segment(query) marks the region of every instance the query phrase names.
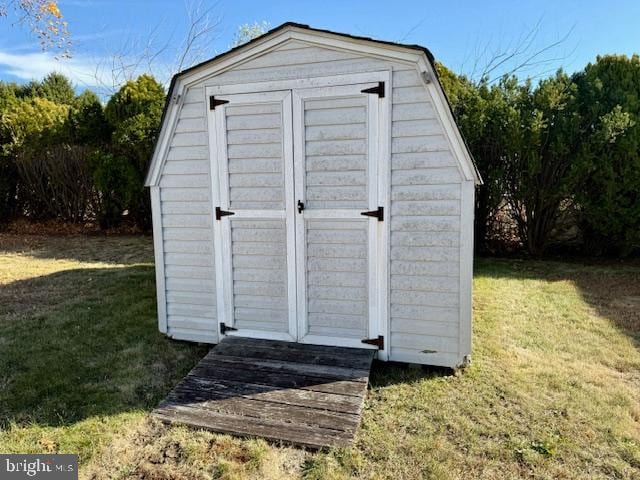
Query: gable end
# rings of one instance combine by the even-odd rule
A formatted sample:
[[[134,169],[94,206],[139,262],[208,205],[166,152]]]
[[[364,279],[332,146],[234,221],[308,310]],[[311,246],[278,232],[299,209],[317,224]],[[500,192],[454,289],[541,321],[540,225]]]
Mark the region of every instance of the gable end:
[[[300,42],[325,48],[329,50],[340,50],[375,58],[382,58],[392,61],[415,65],[419,71],[424,73],[421,77],[426,88],[433,100],[434,105],[443,125],[452,150],[459,163],[463,178],[478,184],[481,180],[466,144],[455,122],[452,111],[438,78],[432,54],[425,48],[415,45],[404,45],[311,28],[305,25],[290,23],[286,23],[255,39],[209,60],[178,73],[172,78],[161,119],[161,123],[154,150],[145,181],[146,186],[158,185],[174,131],[184,102],[184,91],[191,85],[230,70],[237,66],[262,56],[288,42]]]

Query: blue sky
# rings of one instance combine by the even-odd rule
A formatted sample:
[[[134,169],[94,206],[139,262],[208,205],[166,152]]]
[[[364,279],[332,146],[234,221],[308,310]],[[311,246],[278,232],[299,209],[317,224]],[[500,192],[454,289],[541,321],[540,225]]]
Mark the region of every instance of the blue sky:
[[[598,54],[611,53],[631,54],[640,51],[640,1],[557,0],[521,1],[511,0],[451,1],[348,1],[221,0],[203,3],[211,9],[212,21],[217,25],[200,52],[200,57],[211,57],[227,49],[239,24],[266,21],[273,27],[290,20],[320,28],[427,46],[439,60],[458,72],[476,74],[496,52],[508,52],[528,40],[527,34],[537,30],[527,50],[532,53],[564,38],[558,46],[536,58],[544,61],[520,72],[524,75],[540,76],[561,67],[571,72],[581,68]],[[139,53],[146,48],[155,53],[162,52],[154,60],[154,73],[166,81],[176,64],[177,49],[163,48],[166,44],[175,45],[184,39],[188,23],[184,0],[59,0],[60,7],[68,22],[74,44],[72,59],[57,61],[51,53],[42,53],[36,40],[10,19],[0,19],[0,79],[20,82],[39,77],[54,69],[69,74],[80,88],[108,88],[113,81],[114,54],[125,63],[139,59]],[[509,65],[517,65],[518,58]]]

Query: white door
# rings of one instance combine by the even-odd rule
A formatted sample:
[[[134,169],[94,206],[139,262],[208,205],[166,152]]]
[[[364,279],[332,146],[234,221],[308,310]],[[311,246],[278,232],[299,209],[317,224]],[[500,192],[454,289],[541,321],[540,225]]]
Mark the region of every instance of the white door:
[[[208,96],[213,199],[217,214],[214,228],[217,277],[222,289],[218,289],[218,316],[222,334],[364,348],[382,348],[374,342],[384,333],[381,320],[386,299],[383,270],[387,258],[382,259],[381,242],[385,233],[383,203],[379,160],[383,146],[379,118],[385,110],[384,82],[376,82],[309,88],[297,87],[261,93],[219,94]],[[382,94],[362,92],[381,88]]]
[[[379,116],[380,100],[378,94],[362,93],[364,89],[379,86],[375,83],[293,90],[294,161],[296,204],[296,241],[298,342],[343,346],[378,348],[362,340],[377,340],[379,334],[378,289],[378,245],[384,213],[378,196]]]
[[[212,156],[212,179],[216,217],[214,229],[219,248],[215,249],[221,289],[218,294],[219,322],[222,334],[293,341],[297,338],[296,303],[295,243],[292,141],[291,91],[209,96],[210,146],[215,149]]]

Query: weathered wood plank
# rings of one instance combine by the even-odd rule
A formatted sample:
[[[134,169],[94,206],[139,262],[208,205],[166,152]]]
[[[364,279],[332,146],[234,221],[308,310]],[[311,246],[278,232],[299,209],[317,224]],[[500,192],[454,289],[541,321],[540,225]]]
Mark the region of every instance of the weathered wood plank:
[[[251,358],[249,362],[246,357],[221,355],[208,355],[201,360],[202,363],[215,364],[245,365],[249,363],[253,367],[258,367],[267,371],[300,374],[308,376],[317,376],[323,378],[345,379],[365,383],[368,381],[369,369],[343,367],[332,365],[319,365],[304,363],[290,362],[260,358]]]
[[[184,424],[240,436],[254,436],[314,448],[346,445],[353,440],[359,424],[373,355],[373,350],[311,345],[237,337],[227,337],[208,353],[153,412],[154,416],[163,422]]]
[[[271,386],[250,383],[218,378],[210,379],[198,377],[198,385],[200,393],[208,398],[220,398],[243,397],[288,404],[308,407],[330,411],[357,414],[362,412],[362,398],[346,395],[335,394],[299,389],[275,389]],[[177,392],[190,387],[186,383],[181,382],[173,391]]]
[[[344,446],[354,439],[352,435],[346,432],[328,429],[312,428],[305,426],[296,426],[283,422],[277,422],[264,420],[247,422],[247,417],[240,415],[232,415],[209,412],[205,415],[198,409],[181,406],[174,406],[171,411],[165,410],[155,412],[155,416],[159,419],[171,423],[175,422],[238,436],[255,437],[260,437],[271,440],[285,442],[312,448],[323,448],[327,446]]]
[[[328,411],[310,407],[293,405],[285,403],[265,401],[252,398],[235,397],[227,398],[208,398],[200,392],[198,388],[190,389],[184,389],[172,392],[158,409],[170,409],[174,406],[188,406],[204,410],[204,415],[210,411],[235,415],[241,414],[252,419],[256,418],[277,421],[287,420],[287,422],[296,425],[330,429],[354,433],[357,428],[359,419],[358,415],[346,413]]]
[[[266,358],[274,360],[282,360],[303,363],[338,366],[356,368],[369,369],[372,361],[372,354],[371,350],[321,346],[254,339],[247,339],[240,337],[227,337],[224,342],[220,343],[213,352],[215,354],[237,356],[250,356],[254,358]]]
[[[194,368],[191,374],[195,376],[233,378],[238,381],[244,381],[257,384],[268,385],[277,388],[297,388],[327,393],[331,393],[356,396],[361,395],[362,384],[348,380],[322,379],[318,377],[312,377],[296,374],[288,374],[277,372],[262,371],[247,364],[245,368],[231,367],[223,365],[209,365],[201,363]]]

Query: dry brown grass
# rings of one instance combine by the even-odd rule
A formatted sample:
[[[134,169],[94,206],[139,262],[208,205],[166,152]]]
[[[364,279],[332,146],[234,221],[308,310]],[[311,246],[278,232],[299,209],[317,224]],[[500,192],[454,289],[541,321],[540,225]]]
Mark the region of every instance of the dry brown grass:
[[[80,453],[82,478],[159,479],[281,479],[296,478],[319,479],[374,478],[495,479],[525,478],[544,479],[640,479],[640,268],[622,264],[581,265],[577,263],[479,259],[474,282],[474,359],[471,367],[461,376],[377,363],[373,372],[362,425],[354,447],[326,452],[314,452],[155,423],[147,412],[204,353],[207,347],[168,340],[156,332],[151,239],[138,237],[69,237],[49,239],[1,236],[0,245],[0,450],[15,452],[55,451]]]

